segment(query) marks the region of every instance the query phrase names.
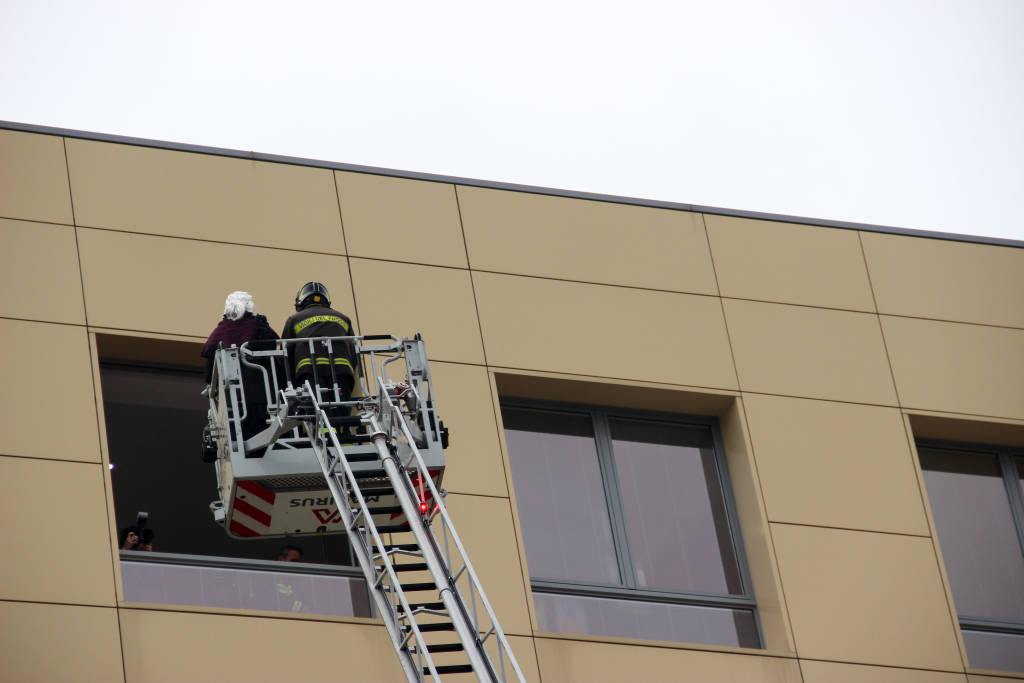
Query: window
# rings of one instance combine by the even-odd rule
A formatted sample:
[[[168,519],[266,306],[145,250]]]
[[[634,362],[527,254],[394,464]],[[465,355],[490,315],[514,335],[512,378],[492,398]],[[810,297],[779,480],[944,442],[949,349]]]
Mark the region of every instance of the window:
[[[202,368],[105,355],[103,339],[99,337],[100,373],[117,529],[134,525],[140,512],[148,512],[148,526],[154,533],[151,552],[121,550],[121,562],[124,596],[126,601],[279,611],[342,616],[370,616],[369,601],[361,571],[351,567],[346,536],[238,540],[230,538],[214,520],[208,505],[218,497],[214,464],[201,462],[201,432],[207,420],[208,400],[199,394],[204,385]],[[303,562],[287,564],[275,560],[283,545],[295,545],[303,550]],[[199,361],[198,345],[188,345],[178,356]],[[150,340],[136,339],[133,348],[144,356]]]
[[[758,621],[728,485],[728,477],[715,421],[581,406],[502,400],[502,412],[523,537],[540,628],[545,631],[747,647],[761,647]]]
[[[994,448],[919,441],[918,448],[925,483],[970,665],[977,668],[1024,671],[1024,452]]]

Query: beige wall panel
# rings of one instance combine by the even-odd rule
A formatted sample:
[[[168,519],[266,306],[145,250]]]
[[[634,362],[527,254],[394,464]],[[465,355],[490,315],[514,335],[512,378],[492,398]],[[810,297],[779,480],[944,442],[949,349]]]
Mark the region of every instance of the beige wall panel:
[[[744,415],[741,411],[742,401],[736,400],[720,417],[720,426],[725,448],[730,481],[733,490],[747,561],[751,576],[766,649],[782,652],[795,652],[795,646],[783,597],[782,587],[762,495],[763,488],[759,478],[746,428]]]
[[[85,323],[76,240],[73,227],[0,219],[0,290],[6,294],[0,301],[0,316],[79,324]]]
[[[69,224],[73,224],[63,137],[6,130],[0,130],[0,217]]]
[[[481,188],[459,186],[457,190],[471,264],[474,269],[703,294],[716,294],[717,290],[704,227],[699,214],[670,210]]]
[[[835,308],[874,311],[874,304],[858,236],[854,231],[705,214],[706,223],[720,289],[723,296]]]
[[[1009,329],[896,317],[881,316],[882,325],[902,405],[911,408],[1024,419],[1024,331]]]
[[[864,232],[862,238],[879,312],[898,315],[1018,327],[1024,327],[1024,308],[1021,304],[1021,293],[1024,289],[1024,249],[1019,248],[880,234]]]
[[[68,161],[77,225],[227,242],[308,250],[330,253],[345,253],[332,170],[94,141],[68,139]]]
[[[955,417],[945,413],[923,412],[907,413],[915,437],[1003,445],[1015,447],[1024,447],[1024,421],[1001,418],[987,417],[983,420]]]
[[[804,683],[967,683],[967,677],[963,674],[912,669],[857,665],[805,660],[801,660],[800,664],[803,676]]]
[[[531,635],[532,631],[519,553],[513,526],[509,499],[452,494],[445,499],[453,522],[505,634]]]
[[[88,229],[79,229],[79,239],[89,321],[93,326],[207,337],[222,316],[225,296],[232,291],[240,289],[253,293],[257,313],[265,314],[276,331],[281,334],[285,318],[294,312],[294,295],[301,285],[310,280],[322,281],[332,294],[334,306],[355,320],[347,262],[344,257],[303,253]]]
[[[484,273],[473,274],[489,365],[729,389],[736,389],[736,380],[720,305],[718,298]]]
[[[962,667],[956,632],[939,574],[931,539],[918,537],[778,524],[772,524],[773,536],[798,652],[802,657],[879,665],[959,671]]]
[[[929,533],[901,413],[899,409],[749,394],[744,399],[769,519],[773,521],[923,535]]]
[[[17,560],[0,563],[0,599],[96,605],[113,605],[115,600],[112,549],[101,465],[8,457],[0,457],[0,517],[3,521],[3,538],[8,547],[17,549]]]
[[[605,682],[642,681],[646,683],[697,681],[704,683],[802,683],[797,660],[775,657],[692,650],[587,642],[546,638],[536,638],[541,674],[545,681],[586,681],[590,683]]]
[[[68,681],[105,683],[124,680],[116,609],[108,608],[5,602],[0,601],[0,680],[18,683]]]
[[[161,682],[206,681],[250,683],[254,681],[403,681],[403,672],[383,626],[331,622],[127,609],[121,609],[120,616],[127,681]]]
[[[454,186],[449,184],[348,172],[336,171],[346,243],[349,255],[464,268],[468,265]]]
[[[667,387],[662,384],[631,381],[609,381],[605,379],[589,379],[571,375],[517,370],[495,372],[497,387],[500,395],[543,400],[553,400],[646,410],[718,416],[727,410],[734,400],[735,392],[718,391],[705,389],[689,391],[681,387]]]
[[[431,364],[431,372],[439,413],[451,435],[450,447],[445,451],[446,467],[444,485],[450,492],[508,497],[508,493],[498,437],[497,425],[486,368],[482,367],[438,362]]]
[[[359,259],[350,259],[362,330],[367,334],[394,334],[400,337],[422,333],[430,359],[482,364],[484,358],[469,272],[463,270]]]
[[[726,299],[724,307],[741,387],[746,391],[890,405],[896,405],[896,396],[877,319],[870,314]]]
[[[0,337],[4,353],[0,354],[0,413],[7,428],[0,429],[0,454],[99,463],[100,456],[88,337],[84,328],[53,324],[0,319]]]
[[[521,671],[528,682],[533,683],[540,683],[541,680],[533,638],[516,636],[509,636],[508,639]]]

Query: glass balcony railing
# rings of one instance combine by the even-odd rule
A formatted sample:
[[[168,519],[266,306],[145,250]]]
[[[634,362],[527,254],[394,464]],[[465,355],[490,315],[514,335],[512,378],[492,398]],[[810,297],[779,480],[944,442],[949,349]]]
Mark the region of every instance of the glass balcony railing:
[[[366,585],[359,568],[316,564],[273,562],[164,553],[121,551],[121,567],[125,601],[132,602],[218,608],[261,610],[313,615],[371,617],[371,612]]]

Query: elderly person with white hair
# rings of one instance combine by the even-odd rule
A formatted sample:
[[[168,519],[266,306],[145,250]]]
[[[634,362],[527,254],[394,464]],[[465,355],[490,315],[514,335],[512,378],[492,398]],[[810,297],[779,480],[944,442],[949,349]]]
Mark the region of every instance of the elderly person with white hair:
[[[250,348],[258,347],[268,349],[273,347],[272,342],[278,340],[278,335],[270,326],[265,316],[254,314],[254,304],[252,295],[243,291],[234,291],[226,297],[223,317],[211,333],[203,347],[201,356],[207,359],[206,376],[206,383],[211,381],[215,351],[220,347],[241,346],[244,342],[262,341],[266,343],[258,345],[250,344]],[[261,375],[258,371],[243,367],[243,381],[248,409],[247,417],[242,426],[243,438],[249,438],[266,427],[266,399]]]

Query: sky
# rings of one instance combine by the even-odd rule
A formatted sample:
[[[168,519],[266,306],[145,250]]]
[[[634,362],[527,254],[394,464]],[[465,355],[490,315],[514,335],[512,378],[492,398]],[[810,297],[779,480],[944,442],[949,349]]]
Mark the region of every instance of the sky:
[[[1024,240],[1024,0],[761,0],[586,2],[304,2],[220,1],[163,3],[53,0],[3,0],[0,27],[0,120],[509,183],[805,217]]]

